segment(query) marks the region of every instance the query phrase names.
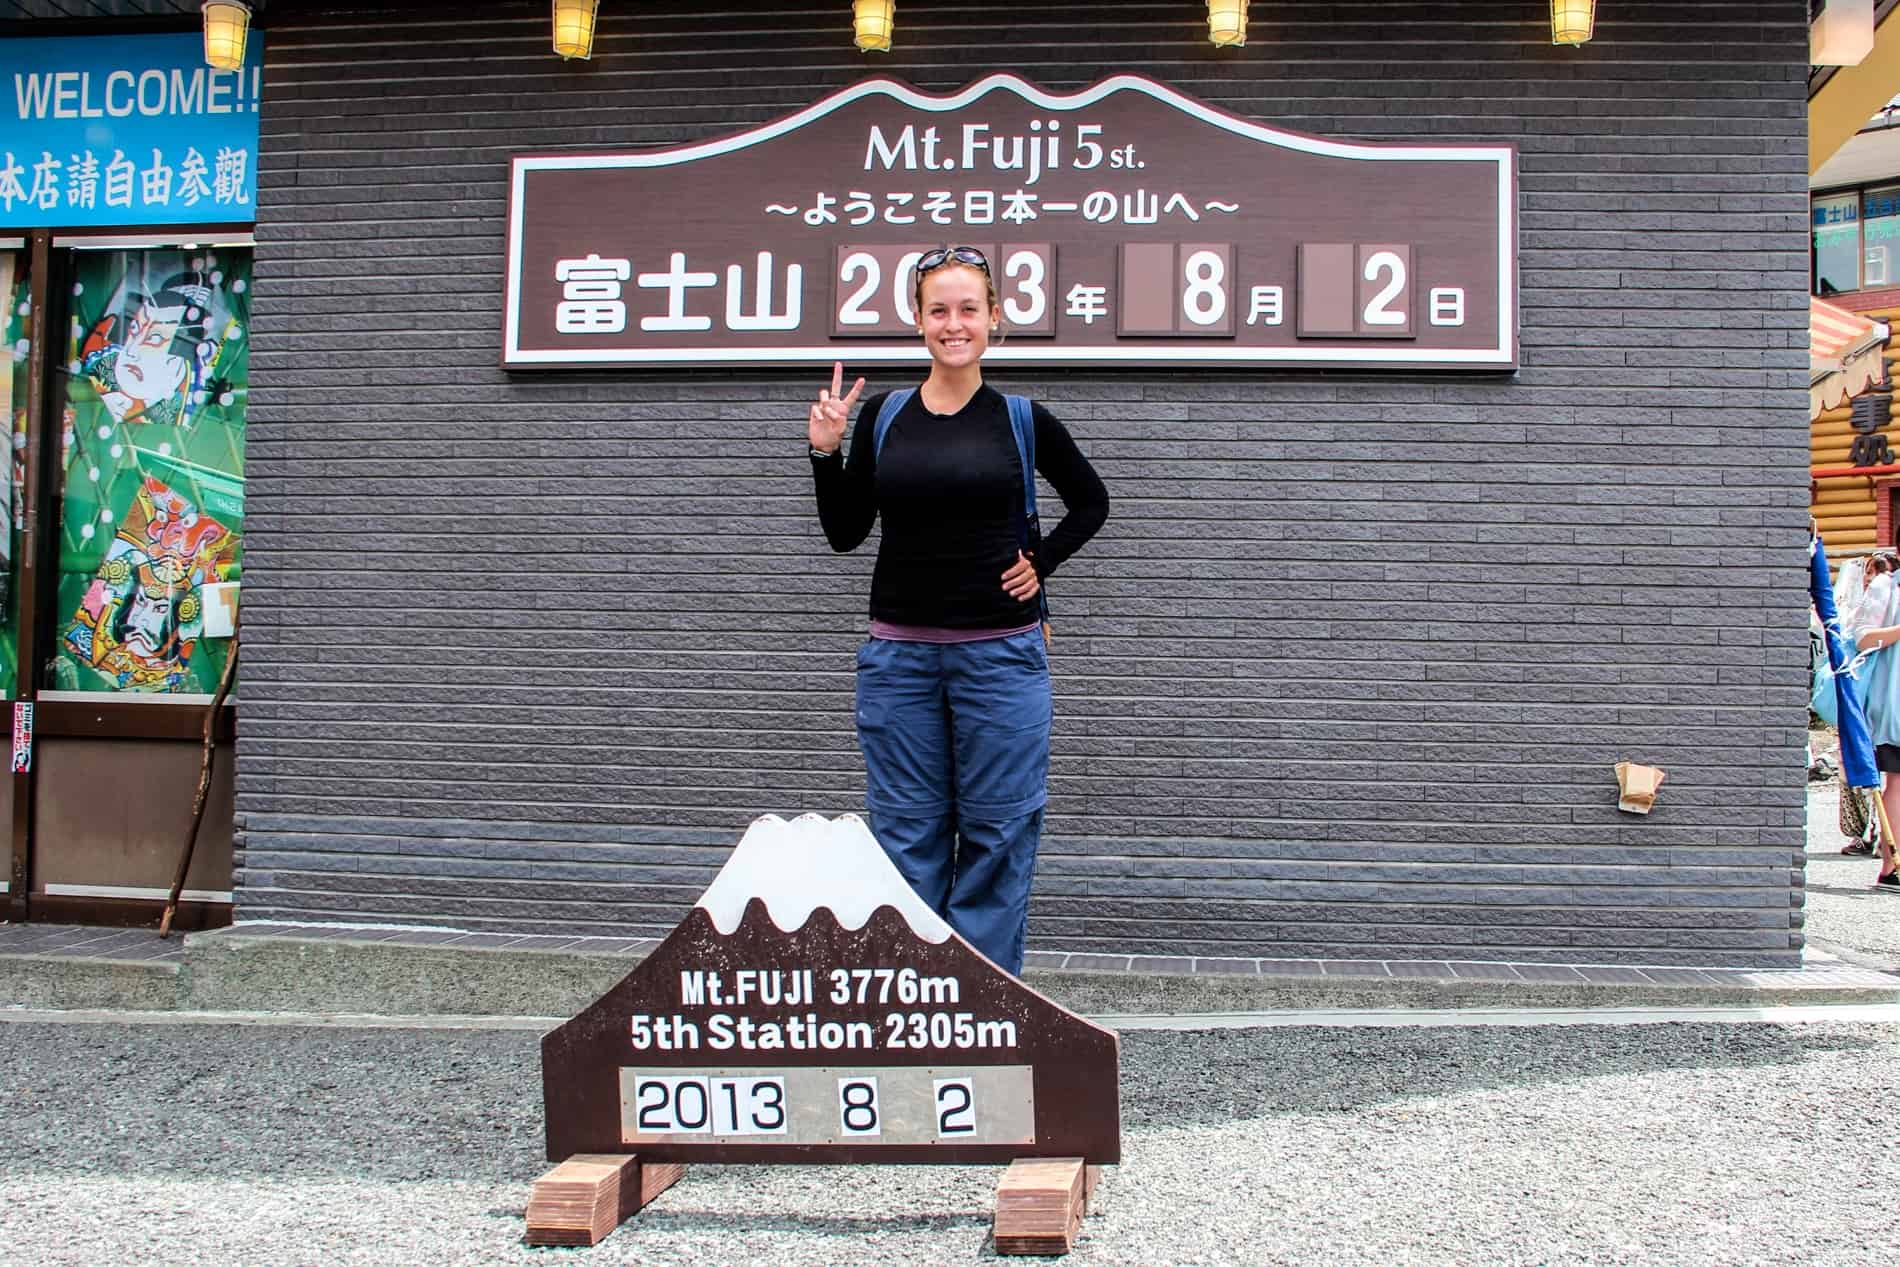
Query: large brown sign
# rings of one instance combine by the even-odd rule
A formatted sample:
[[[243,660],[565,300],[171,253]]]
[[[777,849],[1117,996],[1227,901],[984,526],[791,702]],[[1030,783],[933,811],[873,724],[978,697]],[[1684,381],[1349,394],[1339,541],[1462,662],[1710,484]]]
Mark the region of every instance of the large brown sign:
[[[1516,158],[1510,145],[1384,145],[1335,142],[1278,130],[1225,113],[1141,76],[1118,75],[1074,94],[1049,93],[1013,75],[995,74],[947,97],[882,78],[863,81],[779,122],[715,142],[654,152],[522,155],[512,159],[503,366],[514,368],[924,361],[911,302],[914,261],[933,245],[977,245],[990,257],[1009,333],[987,359],[1053,365],[1117,363],[1507,371],[1516,367]]]
[[[1063,1010],[984,958],[910,892],[859,819],[805,815],[789,823],[768,815],[755,822],[703,898],[652,954],[606,995],[542,1041],[548,1157],[635,1152],[650,1162],[1006,1162],[1035,1157],[1078,1157],[1099,1165],[1120,1160],[1117,1035]]]

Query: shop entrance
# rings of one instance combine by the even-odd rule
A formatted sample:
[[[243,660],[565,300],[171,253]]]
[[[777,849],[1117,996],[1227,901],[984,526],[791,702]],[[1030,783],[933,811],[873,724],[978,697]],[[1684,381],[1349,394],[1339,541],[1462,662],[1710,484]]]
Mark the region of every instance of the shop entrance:
[[[0,679],[13,723],[12,774],[0,801],[12,834],[12,859],[4,890],[9,918],[59,922],[155,924],[191,834],[209,717],[216,741],[205,812],[175,925],[186,929],[230,922],[235,704],[210,709],[235,647],[235,615],[242,560],[251,259],[250,233],[207,233],[189,242],[170,237],[37,233],[0,244],[5,333],[0,385],[11,405],[11,479],[6,501],[4,623],[0,625]]]

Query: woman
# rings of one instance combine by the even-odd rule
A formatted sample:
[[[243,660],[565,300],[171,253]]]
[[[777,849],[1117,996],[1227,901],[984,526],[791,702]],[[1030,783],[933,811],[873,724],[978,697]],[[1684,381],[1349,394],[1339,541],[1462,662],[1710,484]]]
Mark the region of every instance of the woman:
[[[848,461],[841,455],[848,414],[865,384],[861,378],[842,396],[842,364],[809,411],[809,441],[821,525],[834,551],[848,552],[862,543],[881,514],[883,529],[872,585],[870,636],[858,653],[856,711],[873,832],[912,888],[982,953],[1013,974],[1021,970],[1029,895],[1046,798],[1051,695],[1040,599],[1042,581],[1095,534],[1107,517],[1109,497],[1062,423],[1038,405],[1033,407],[1034,465],[1064,501],[1065,517],[1039,546],[1018,536],[1025,517],[1023,463],[1006,399],[983,382],[980,360],[1002,322],[986,257],[968,246],[926,252],[917,262],[914,293],[918,327],[931,357],[930,373],[881,429],[877,422],[887,396],[873,396],[860,409]]]
[[[1888,823],[1900,821],[1900,716],[1895,716],[1895,665],[1882,655],[1865,677],[1864,701],[1869,728],[1875,740],[1875,766],[1884,774],[1880,795]],[[1859,651],[1868,652],[1890,647],[1900,639],[1900,613],[1895,606],[1895,572],[1893,556],[1878,552],[1868,560],[1865,594],[1844,622]],[[1875,883],[1878,888],[1900,890],[1900,879],[1893,843],[1882,829],[1879,842],[1880,869]]]
[[[1841,563],[1833,589],[1839,632],[1856,663],[1866,660],[1872,653],[1859,653],[1855,643],[1860,630],[1885,625],[1892,594],[1892,557],[1881,552],[1866,556],[1851,558]],[[1838,725],[1837,686],[1828,660],[1820,618],[1810,611],[1813,664],[1812,690],[1816,711],[1829,726]],[[1870,857],[1876,852],[1869,840],[1879,838],[1870,812],[1850,813],[1848,797],[1860,798],[1860,790],[1843,786],[1842,830],[1850,841],[1839,850],[1843,855]],[[1809,757],[1809,782],[1831,778],[1835,774],[1826,757]],[[1866,698],[1865,680],[1871,677],[1871,666],[1848,670],[1856,697]],[[1858,817],[1863,825],[1858,833],[1849,830],[1849,823]],[[1819,538],[1811,517],[1811,538]]]

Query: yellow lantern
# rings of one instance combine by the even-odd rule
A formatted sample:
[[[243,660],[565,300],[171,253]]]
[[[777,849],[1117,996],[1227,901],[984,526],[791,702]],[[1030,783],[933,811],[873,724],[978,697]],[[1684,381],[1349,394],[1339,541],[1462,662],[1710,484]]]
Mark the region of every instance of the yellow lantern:
[[[1859,66],[1874,49],[1876,25],[1876,6],[1873,0],[1826,0],[1812,19],[1810,27],[1810,66]]]
[[[206,0],[201,7],[204,41],[204,54],[207,64],[215,69],[235,71],[241,69],[244,63],[248,27],[251,14],[250,8],[237,0]]]
[[[554,51],[564,59],[590,59],[595,32],[599,0],[552,0],[553,30],[552,44]]]
[[[863,51],[890,52],[894,25],[894,0],[853,0],[854,41],[857,48]]]
[[[1217,47],[1239,47],[1245,44],[1247,20],[1247,0],[1208,0],[1208,21],[1210,42]]]
[[[1551,27],[1553,44],[1578,46],[1590,40],[1593,35],[1595,0],[1551,0]]]

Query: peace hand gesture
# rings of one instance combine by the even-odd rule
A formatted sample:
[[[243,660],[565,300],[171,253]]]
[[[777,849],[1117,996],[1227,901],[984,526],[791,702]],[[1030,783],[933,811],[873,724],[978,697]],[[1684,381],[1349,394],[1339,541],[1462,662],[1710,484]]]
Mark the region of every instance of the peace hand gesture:
[[[809,443],[812,448],[828,453],[834,452],[842,445],[850,411],[857,401],[865,382],[862,377],[858,378],[848,394],[841,395],[843,370],[841,362],[835,362],[831,388],[820,390],[817,402],[811,406],[809,414]]]

